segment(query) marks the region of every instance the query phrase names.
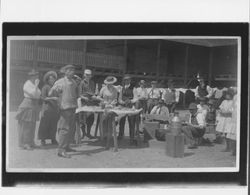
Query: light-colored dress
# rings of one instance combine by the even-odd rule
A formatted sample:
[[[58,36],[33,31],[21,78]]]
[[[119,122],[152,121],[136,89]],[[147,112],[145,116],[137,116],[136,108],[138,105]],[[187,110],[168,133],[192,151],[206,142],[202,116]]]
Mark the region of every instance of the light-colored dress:
[[[228,125],[228,129],[227,138],[234,140],[236,140],[237,136],[237,95],[235,95],[233,99],[232,114],[231,122]]]
[[[229,129],[231,128],[229,123],[231,122],[232,116],[230,116],[231,111],[232,113],[233,100],[224,100],[219,107],[221,111],[226,113],[228,114],[219,113],[216,120],[218,121],[216,128],[216,131],[223,133],[228,133]]]
[[[104,104],[110,104],[114,106],[117,103],[118,93],[117,89],[113,86],[112,85],[109,89],[107,86],[104,86],[100,91],[100,97],[103,98]]]

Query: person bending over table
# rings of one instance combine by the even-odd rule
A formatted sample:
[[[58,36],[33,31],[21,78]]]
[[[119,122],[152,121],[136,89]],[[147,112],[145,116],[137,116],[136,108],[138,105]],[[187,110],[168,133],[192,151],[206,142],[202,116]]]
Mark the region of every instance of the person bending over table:
[[[58,132],[59,136],[58,141],[58,156],[61,157],[66,158],[70,158],[71,156],[66,152],[73,152],[76,150],[71,149],[70,146],[71,139],[73,136],[75,132],[75,110],[77,106],[77,100],[78,94],[77,85],[73,78],[75,70],[75,67],[72,65],[66,65],[60,70],[66,75],[62,78],[56,81],[49,93],[50,96],[54,91],[58,94],[59,98],[60,114],[60,118],[57,125]]]
[[[205,133],[205,124],[206,126],[204,112],[198,112],[197,104],[193,103],[192,102],[189,106],[189,111],[191,115],[190,120],[190,121],[184,123],[182,129],[183,134],[184,132],[185,138],[188,142],[189,146],[187,147],[190,149],[198,148],[197,147],[199,143],[198,142],[199,138],[202,138]]]
[[[161,99],[161,93],[160,89],[156,88],[157,84],[157,81],[152,81],[151,84],[152,88],[149,88],[148,91],[148,98],[147,107],[148,113],[150,113],[152,109],[155,105],[157,105],[159,99]]]
[[[139,83],[140,86],[139,87],[134,89],[134,96],[137,101],[136,102],[136,107],[137,109],[141,109],[141,108],[143,109],[143,113],[144,115],[147,111],[147,106],[148,92],[146,88],[145,87],[146,84],[144,80],[141,80]]]
[[[120,93],[119,99],[119,103],[123,106],[131,109],[136,101],[134,98],[134,87],[131,83],[131,77],[127,75],[125,75],[123,79],[124,84]],[[126,118],[128,118],[129,128],[130,140],[130,144],[135,144],[134,136],[135,130],[135,128],[136,116],[132,115],[134,116],[125,116],[120,119],[119,126],[119,131],[118,140],[120,140],[123,138],[124,134],[124,128],[126,120]]]
[[[84,77],[80,84],[78,88],[79,94],[81,100],[81,104],[82,106],[87,105],[91,105],[92,101],[93,96],[94,98],[95,90],[95,85],[92,79],[92,71],[88,69],[85,69],[84,73]],[[85,127],[86,126],[81,127],[83,136],[82,135],[82,139],[85,135],[90,139],[93,139],[94,137],[90,134],[91,128],[94,122],[94,113],[87,113],[86,119],[87,133]]]
[[[105,87],[104,85],[100,91],[99,97],[102,102],[100,103],[102,104],[107,108],[112,108],[116,106],[117,102],[118,92],[116,88],[115,88],[113,84],[117,81],[116,77],[110,76],[108,76],[104,81]],[[103,129],[104,137],[106,140],[108,130],[112,129],[112,122],[114,119],[112,115],[105,115],[103,119]]]

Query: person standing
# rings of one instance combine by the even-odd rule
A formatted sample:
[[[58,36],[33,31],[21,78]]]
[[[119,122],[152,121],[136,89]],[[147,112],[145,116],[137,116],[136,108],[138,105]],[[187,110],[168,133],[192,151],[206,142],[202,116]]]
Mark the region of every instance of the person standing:
[[[206,101],[212,97],[213,93],[213,92],[212,88],[208,86],[205,82],[204,78],[202,77],[198,77],[198,79],[199,85],[196,87],[195,92],[195,97],[197,102],[199,102],[200,97],[201,98],[205,98],[206,100]]]
[[[227,139],[227,134],[231,128],[230,129],[232,116],[233,98],[233,91],[229,89],[225,94],[225,98],[219,107],[219,109],[218,114],[216,118],[217,122],[216,130],[225,141],[226,145],[226,148],[222,151],[226,152],[230,151],[230,145],[228,137]]]
[[[123,85],[120,94],[119,99],[119,103],[123,106],[131,109],[136,101],[134,98],[134,87],[131,83],[131,77],[127,75],[125,75],[123,79]],[[136,116],[132,115],[134,116],[125,116],[120,119],[119,126],[119,132],[118,139],[120,140],[123,138],[124,134],[124,130],[126,119],[127,117],[128,119],[129,126],[130,142],[131,144],[135,143],[134,139]]]
[[[100,91],[99,95],[100,101],[101,99],[101,104],[103,104],[104,108],[112,108],[116,106],[118,97],[118,92],[116,88],[114,86],[114,82],[115,84],[117,80],[116,77],[110,76],[109,76],[104,80],[104,84],[105,84]],[[112,123],[115,119],[113,114],[104,113],[102,117],[103,117],[102,122],[103,129],[104,139],[107,139],[108,138],[108,134],[113,127],[112,128]]]
[[[59,98],[60,114],[60,118],[57,126],[59,138],[58,139],[58,153],[57,153],[59,157],[70,158],[71,156],[66,152],[72,152],[76,151],[72,149],[70,147],[70,142],[72,137],[73,137],[75,130],[75,110],[77,106],[77,102],[78,92],[77,85],[73,78],[74,76],[75,71],[75,67],[72,65],[67,65],[62,68],[62,72],[63,72],[65,76],[57,81],[55,83],[51,89],[49,93],[50,96],[54,91],[58,94]]]
[[[159,99],[161,99],[161,96],[162,94],[160,89],[156,88],[157,86],[157,81],[152,81],[151,84],[152,87],[148,89],[148,100],[147,105],[148,113],[150,113],[153,107],[158,104]]]
[[[170,113],[174,113],[176,105],[179,101],[179,92],[174,89],[174,83],[171,81],[169,81],[168,84],[168,88],[163,91],[162,98],[164,101],[166,105],[167,106]]]
[[[34,142],[35,131],[36,127],[36,123],[39,119],[39,102],[41,94],[41,92],[39,88],[38,89],[39,81],[39,72],[38,72],[33,69],[28,73],[29,77],[29,78],[25,83],[23,87],[24,97],[23,101],[22,102],[19,106],[16,117],[16,119],[18,122],[19,145],[20,148],[28,150],[32,150],[35,145]]]
[[[50,139],[52,144],[57,144],[56,137],[57,127],[57,123],[59,118],[59,114],[58,101],[57,103],[58,98],[56,97],[55,93],[50,96],[49,97],[49,92],[51,88],[54,84],[57,78],[57,73],[54,71],[48,71],[44,76],[43,80],[45,84],[42,89],[42,94],[41,96],[43,100],[43,105],[41,113],[41,120],[39,125],[38,134],[38,139],[41,140],[41,144],[43,147],[46,143],[46,139]]]
[[[81,104],[82,106],[87,105],[89,105],[91,102],[92,97],[95,95],[95,85],[92,79],[92,71],[88,69],[87,68],[84,72],[84,77],[82,81],[81,81],[78,89],[79,91],[79,95],[81,100]],[[86,113],[86,119],[87,133],[84,125],[82,128],[83,138],[85,134],[89,139],[93,139],[94,137],[90,134],[91,128],[94,122],[94,113]]]
[[[134,96],[136,100],[136,107],[137,109],[141,109],[142,107],[143,111],[144,115],[147,111],[147,106],[148,92],[146,88],[145,87],[146,84],[144,80],[141,80],[139,83],[140,86],[137,88],[135,88],[134,92]]]

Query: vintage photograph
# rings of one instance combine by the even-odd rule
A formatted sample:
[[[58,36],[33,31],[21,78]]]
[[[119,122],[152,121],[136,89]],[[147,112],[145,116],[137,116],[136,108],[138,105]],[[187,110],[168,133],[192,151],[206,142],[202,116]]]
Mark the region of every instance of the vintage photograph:
[[[241,60],[241,38],[236,36],[7,36],[7,44],[6,137],[6,172],[70,172],[221,172],[239,172],[240,130]]]

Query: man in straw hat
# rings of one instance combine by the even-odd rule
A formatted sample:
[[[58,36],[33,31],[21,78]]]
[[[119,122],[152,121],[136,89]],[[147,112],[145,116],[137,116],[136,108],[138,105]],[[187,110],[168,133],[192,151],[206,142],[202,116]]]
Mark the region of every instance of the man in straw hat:
[[[55,83],[52,88],[51,87],[50,93],[55,92],[58,94],[59,98],[60,114],[60,118],[58,122],[58,126],[57,127],[59,136],[58,141],[58,155],[59,157],[70,158],[70,155],[66,152],[71,152],[76,151],[70,148],[70,144],[71,138],[72,138],[75,131],[75,110],[77,106],[77,100],[78,94],[77,85],[73,78],[74,76],[75,71],[75,67],[72,65],[66,65],[61,69],[64,74],[64,77],[55,82]]]
[[[92,97],[95,96],[95,84],[93,80],[91,79],[92,77],[92,71],[88,69],[85,69],[84,72],[83,80],[80,83],[79,88],[78,86],[79,91],[79,95],[81,100],[81,104],[82,106],[87,105],[92,102],[91,101]],[[93,137],[90,132],[91,130],[91,128],[94,122],[94,113],[88,113],[86,118],[87,132],[84,126],[82,128],[83,136],[83,138],[85,134],[89,139],[93,139]]]
[[[203,112],[198,112],[198,108],[196,103],[191,103],[189,106],[189,111],[191,115],[190,120],[188,121],[186,121],[185,126],[182,127],[182,130],[184,134],[186,139],[189,144],[188,148],[191,149],[197,148],[197,147],[199,143],[199,139],[202,138],[205,133],[205,128],[206,124],[204,114]]]
[[[159,99],[161,99],[161,90],[159,88],[155,88],[157,87],[157,81],[152,81],[151,84],[152,87],[148,89],[148,100],[147,105],[148,113],[150,113],[153,107],[158,104]]]
[[[119,103],[125,107],[132,108],[136,101],[134,98],[134,85],[131,84],[131,78],[129,75],[125,75],[123,78],[123,84],[122,89],[120,93],[119,99]],[[136,120],[135,116],[125,116],[120,119],[119,130],[119,132],[118,139],[122,139],[124,135],[124,130],[126,118],[128,118],[129,127],[130,141],[131,144],[135,143],[134,139],[135,125]]]

